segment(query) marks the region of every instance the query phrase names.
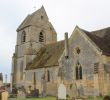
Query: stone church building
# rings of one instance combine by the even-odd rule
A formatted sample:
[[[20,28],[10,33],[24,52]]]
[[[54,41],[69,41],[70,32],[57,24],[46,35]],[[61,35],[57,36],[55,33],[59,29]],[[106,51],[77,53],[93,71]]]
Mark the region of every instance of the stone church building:
[[[77,95],[94,96],[102,95],[107,94],[110,90],[110,28],[107,28],[91,32],[86,31],[76,26],[69,39],[67,32],[65,35],[65,40],[59,41],[57,41],[57,34],[53,26],[49,20],[49,19],[43,6],[40,9],[29,15],[28,15],[18,28],[17,31],[17,42],[15,47],[15,51],[12,58],[12,86],[14,86],[19,87],[24,86],[26,90],[28,90],[30,86],[32,89],[37,88],[42,95],[43,91],[47,95],[52,95],[57,96],[58,87],[62,80],[65,85],[67,90],[67,94],[73,93],[77,92]]]

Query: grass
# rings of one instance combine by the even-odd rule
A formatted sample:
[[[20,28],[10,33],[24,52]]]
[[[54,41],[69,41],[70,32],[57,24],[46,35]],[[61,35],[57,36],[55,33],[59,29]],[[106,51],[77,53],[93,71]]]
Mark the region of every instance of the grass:
[[[86,99],[89,100],[103,100],[103,98],[101,97],[94,97],[96,98],[91,97],[91,98]]]
[[[13,98],[8,99],[10,100],[56,100],[56,98],[54,97],[47,97],[45,98],[29,98],[25,99]]]
[[[8,99],[10,100],[56,100],[56,98],[54,97],[47,97],[45,98],[29,98],[25,99],[13,98]],[[94,98],[92,97],[85,100],[104,100],[100,97]]]

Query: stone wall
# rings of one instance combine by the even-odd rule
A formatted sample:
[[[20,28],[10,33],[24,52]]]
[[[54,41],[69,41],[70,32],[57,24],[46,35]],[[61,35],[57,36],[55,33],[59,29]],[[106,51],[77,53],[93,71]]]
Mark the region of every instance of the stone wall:
[[[34,70],[26,71],[26,78],[25,82],[28,83],[24,86],[27,88],[31,85],[33,90],[34,86],[33,80],[34,82],[33,75],[34,71],[36,74],[36,88],[39,89],[40,95],[42,91],[41,80],[43,75],[45,74],[46,76],[46,73],[47,69],[50,73],[50,79],[49,83],[46,79],[46,91],[47,95],[51,95],[56,96],[57,95],[57,91],[58,83],[57,85],[58,81],[58,66],[54,66],[56,67],[45,68],[41,68]]]
[[[60,61],[61,66],[63,66],[65,74],[65,80],[72,80],[77,84],[77,88],[80,89],[80,86],[82,86],[84,93],[84,95],[98,95],[99,93],[98,94],[98,90],[96,87],[95,90],[94,89],[94,80],[97,80],[95,79],[94,78],[94,65],[95,63],[99,63],[100,61],[100,54],[99,52],[90,41],[89,41],[87,37],[85,37],[84,33],[79,32],[81,31],[75,30],[69,40],[69,59],[65,59],[64,54],[63,55],[60,60],[59,63]],[[82,79],[80,80],[76,80],[76,72],[75,70],[77,62],[79,62],[82,67]],[[77,51],[77,47],[78,48],[80,49],[80,53],[78,55]],[[97,81],[96,83],[95,81],[95,85],[98,85]],[[94,90],[96,93],[97,94],[94,94]]]

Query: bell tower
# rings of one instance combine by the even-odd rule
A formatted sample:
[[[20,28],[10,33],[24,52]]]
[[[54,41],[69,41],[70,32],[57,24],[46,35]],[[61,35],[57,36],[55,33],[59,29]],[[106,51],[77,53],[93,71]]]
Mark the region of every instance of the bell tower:
[[[27,16],[25,19],[18,28],[17,31],[17,42],[15,47],[15,51],[12,63],[13,63],[12,68],[16,69],[14,71],[13,69],[12,76],[13,74],[12,79],[16,80],[14,84],[19,87],[20,86],[22,85],[25,79],[25,71],[26,65],[32,61],[36,55],[38,50],[43,46],[48,43],[56,42],[57,40],[57,34],[53,26],[52,25],[49,21],[48,17],[45,10],[43,6],[42,7],[33,13]],[[15,74],[17,75],[14,75]]]

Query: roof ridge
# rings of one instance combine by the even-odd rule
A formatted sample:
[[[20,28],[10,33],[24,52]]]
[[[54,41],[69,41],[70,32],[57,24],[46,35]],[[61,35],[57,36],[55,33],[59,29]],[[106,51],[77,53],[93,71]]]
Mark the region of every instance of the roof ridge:
[[[110,29],[110,27],[104,27],[106,28],[95,30],[96,31],[92,31],[89,33],[93,33],[106,30],[109,29]]]

